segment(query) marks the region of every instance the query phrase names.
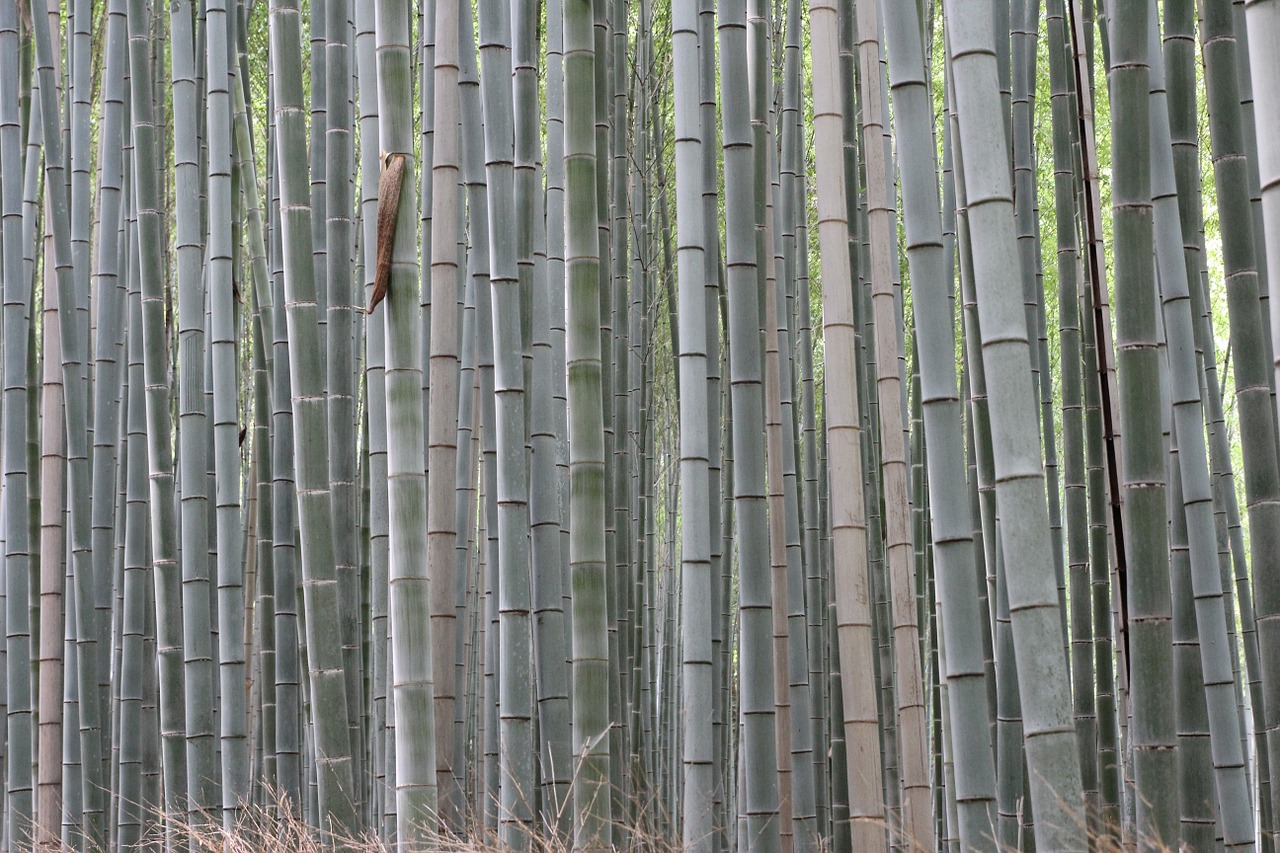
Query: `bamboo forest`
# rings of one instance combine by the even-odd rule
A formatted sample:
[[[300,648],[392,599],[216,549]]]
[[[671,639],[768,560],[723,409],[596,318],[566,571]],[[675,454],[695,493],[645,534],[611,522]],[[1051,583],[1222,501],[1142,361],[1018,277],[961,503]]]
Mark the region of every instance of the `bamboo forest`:
[[[1280,0],[0,0],[0,853],[426,853],[1117,853],[1280,852]]]

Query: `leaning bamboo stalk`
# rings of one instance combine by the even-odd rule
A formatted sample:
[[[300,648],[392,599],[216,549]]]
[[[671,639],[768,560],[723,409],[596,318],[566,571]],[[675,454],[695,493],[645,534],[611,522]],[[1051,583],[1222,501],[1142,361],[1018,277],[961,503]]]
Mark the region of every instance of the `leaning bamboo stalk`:
[[[5,826],[10,840],[32,838],[34,810],[32,783],[32,729],[34,725],[31,670],[32,628],[28,605],[31,553],[28,492],[31,473],[26,465],[28,436],[27,347],[33,293],[24,270],[22,193],[23,147],[19,89],[19,21],[17,3],[0,6],[0,80],[0,147],[0,158],[6,178],[0,186],[0,219],[3,265],[3,403],[0,409],[3,425],[4,491],[3,523],[5,582],[6,761]]]
[[[353,759],[353,780],[365,776],[361,704],[353,699],[361,694],[360,612],[361,594],[358,570],[358,538],[346,533],[357,528],[359,515],[356,475],[357,419],[354,391],[355,365],[354,357],[353,256],[354,247],[352,213],[353,127],[350,96],[351,60],[348,1],[328,0],[323,7],[324,98],[323,185],[324,205],[313,214],[323,228],[324,248],[323,273],[326,279],[322,353],[326,360],[327,424],[332,444],[328,462],[331,501],[333,508],[335,569],[338,581],[343,661],[349,703],[348,717]],[[319,4],[312,10],[313,21],[321,16]],[[364,786],[359,784],[353,796],[359,801]]]
[[[948,50],[954,73],[959,136],[956,140],[964,168],[969,221],[973,231],[972,252],[983,336],[982,354],[993,412],[992,426],[996,460],[996,493],[1005,539],[1001,547],[1020,567],[1007,575],[1026,747],[1037,847],[1044,849],[1084,850],[1086,833],[1077,820],[1083,802],[1057,596],[1035,410],[1034,389],[1030,387],[1030,358],[1025,320],[1020,309],[1009,168],[1006,157],[992,153],[1007,151],[1000,123],[994,120],[998,110],[995,54],[990,39],[991,18],[947,2]]]
[[[982,614],[972,537],[974,522],[964,490],[963,411],[954,364],[953,305],[944,266],[943,235],[937,184],[937,164],[932,141],[925,59],[922,50],[922,22],[912,4],[887,6],[886,30],[889,53],[896,58],[888,70],[895,103],[894,126],[900,144],[903,208],[920,374],[924,439],[930,449],[924,460],[927,469],[941,627],[946,653],[944,671],[955,774],[959,842],[967,849],[986,847],[994,815],[995,769],[988,739],[987,680],[981,635]]]
[[[1262,357],[1262,325],[1257,305],[1258,296],[1257,263],[1250,210],[1247,165],[1243,156],[1243,144],[1231,9],[1221,2],[1205,2],[1200,5],[1202,20],[1201,37],[1210,125],[1210,138],[1219,213],[1225,226],[1222,232],[1236,397],[1241,419],[1240,434],[1243,456],[1250,475],[1244,479],[1251,534],[1249,545],[1253,571],[1259,651],[1267,649],[1267,638],[1279,622],[1275,608],[1278,602],[1270,581],[1280,545],[1271,538],[1280,528],[1274,515],[1279,511],[1280,470],[1276,460],[1276,411],[1269,405],[1271,371],[1257,361]],[[1263,720],[1257,726],[1265,735],[1269,766],[1272,823],[1280,817],[1280,715],[1280,673],[1274,656],[1261,654]]]
[[[40,673],[39,774],[37,812],[37,844],[53,843],[61,812],[62,782],[56,756],[62,753],[61,703],[63,671],[63,547],[71,545],[67,574],[79,593],[67,630],[85,638],[84,668],[76,668],[76,689],[97,690],[93,587],[91,583],[89,498],[91,493],[87,432],[88,390],[84,367],[87,341],[79,332],[76,258],[72,253],[69,184],[65,171],[58,70],[60,49],[49,32],[58,19],[56,6],[46,15],[36,12],[31,19],[35,37],[39,94],[45,157],[45,284],[44,385],[51,390],[42,401],[42,488],[40,660],[50,662]],[[101,838],[101,791],[103,787],[98,702],[91,702],[76,750],[89,756],[84,784],[93,788],[87,793],[76,784],[69,819],[80,824],[79,806],[87,805],[88,824],[82,828],[95,843]],[[62,517],[62,505],[68,507],[65,528]]]
[[[1280,179],[1280,142],[1276,137],[1280,111],[1277,101],[1280,84],[1280,68],[1275,50],[1269,50],[1280,27],[1276,4],[1267,0],[1251,0],[1244,5],[1248,27],[1249,60],[1257,106],[1254,112],[1257,123],[1258,166],[1261,179],[1261,200],[1270,308],[1271,341],[1280,340]],[[1259,647],[1274,641],[1276,626],[1280,624],[1280,585],[1273,574],[1255,569],[1254,578]],[[1280,785],[1276,781],[1280,758],[1276,753],[1280,746],[1276,733],[1280,719],[1271,709],[1280,702],[1274,675],[1266,683],[1264,728],[1268,742],[1271,785],[1271,824],[1266,831],[1276,834],[1276,816],[1280,811]],[[1280,359],[1276,359],[1276,369],[1280,371]]]
[[[1217,559],[1209,462],[1203,427],[1204,423],[1185,254],[1183,250],[1165,84],[1164,57],[1160,49],[1158,20],[1152,7],[1148,27],[1150,35],[1152,187],[1155,235],[1155,256],[1160,278],[1164,325],[1167,337],[1173,425],[1177,443],[1179,480],[1188,550],[1185,585],[1194,597],[1193,626],[1197,629],[1203,692],[1207,701],[1209,734],[1214,754],[1215,780],[1219,794],[1221,828],[1227,849],[1252,849],[1254,820],[1237,711],[1227,620],[1227,608]]]

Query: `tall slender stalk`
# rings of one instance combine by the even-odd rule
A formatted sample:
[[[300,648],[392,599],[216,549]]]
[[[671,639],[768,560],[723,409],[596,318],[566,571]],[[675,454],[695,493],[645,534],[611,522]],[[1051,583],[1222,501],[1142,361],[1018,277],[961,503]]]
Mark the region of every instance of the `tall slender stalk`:
[[[32,768],[33,719],[31,670],[32,628],[28,605],[30,578],[29,500],[30,474],[26,464],[28,436],[27,350],[33,294],[24,270],[22,197],[23,147],[19,92],[19,21],[17,4],[0,6],[0,78],[7,82],[0,83],[0,158],[5,176],[0,188],[0,220],[3,266],[3,387],[0,415],[3,419],[3,472],[5,499],[3,511],[5,622],[6,741],[5,748],[5,828],[11,843],[32,837],[34,812]]]
[[[597,229],[598,207],[596,190],[599,170],[593,127],[597,95],[597,66],[602,63],[593,33],[592,3],[587,0],[565,0],[563,41],[565,98],[564,147],[565,201],[565,265],[567,282],[566,361],[568,377],[570,502],[569,507],[569,558],[572,586],[572,655],[573,689],[571,700],[575,763],[573,776],[574,850],[580,853],[608,849],[610,842],[611,803],[608,705],[601,698],[607,695],[609,675],[605,557],[605,451],[601,378],[600,247]]]
[[[1029,386],[1030,357],[1025,320],[1018,308],[1019,285],[1013,235],[1013,215],[1008,161],[994,152],[1006,150],[1000,122],[994,120],[998,109],[995,52],[989,38],[991,17],[947,1],[948,53],[953,66],[959,131],[957,142],[964,168],[978,305],[983,333],[982,354],[992,409],[993,444],[996,450],[996,498],[1002,522],[1002,552],[1021,568],[1007,576],[1033,810],[1036,816],[1036,844],[1039,849],[1084,850],[1086,833],[1077,820],[1084,806],[1071,712],[1068,674],[1062,646],[1055,573],[1052,558],[1033,389]]]
[[[942,226],[936,177],[937,163],[933,147],[922,40],[922,22],[913,4],[891,4],[885,8],[888,49],[895,60],[888,69],[895,103],[894,128],[900,140],[903,205],[923,407],[924,439],[930,450],[926,457],[939,600],[942,606],[939,618],[947,652],[945,673],[953,758],[956,769],[959,842],[967,849],[979,849],[991,844],[996,773],[988,738],[987,683],[980,632],[982,618],[972,538],[974,523],[964,491],[963,412],[954,365],[953,302],[945,276]]]
[[[842,150],[845,121],[837,56],[838,14],[834,1],[809,0],[812,67],[822,70],[814,76],[814,123],[817,166],[818,228],[823,271],[823,323],[827,381],[825,407],[828,470],[827,483],[848,483],[852,486],[830,491],[833,589],[836,615],[833,621],[843,690],[832,690],[833,706],[839,695],[844,723],[848,803],[854,849],[885,849],[884,833],[877,824],[883,820],[877,722],[873,687],[863,675],[871,671],[872,641],[867,572],[867,533],[862,491],[861,422],[855,378],[856,333],[846,196],[846,161]],[[833,801],[844,783],[842,779],[837,781]],[[833,818],[840,827],[838,809],[833,806]]]
[[[311,211],[307,189],[307,162],[301,151],[304,143],[299,52],[300,16],[295,2],[284,0],[271,4],[270,30],[274,71],[272,86],[275,101],[277,134],[276,158],[280,176],[282,244],[292,410],[298,445],[305,450],[297,455],[297,497],[310,702],[314,721],[314,763],[317,776],[317,806],[322,830],[344,832],[356,826],[348,728],[334,721],[347,721],[347,696],[341,659],[340,623],[332,541],[332,516],[328,472],[328,439],[319,369],[319,343],[311,239]]]
[[[240,85],[229,72],[230,28],[225,0],[214,0],[208,5],[206,60],[208,95],[209,276],[210,286],[213,399],[218,611],[219,711],[222,803],[224,827],[233,828],[249,790],[249,759],[246,729],[245,665],[243,636],[245,615],[243,542],[240,513],[240,466],[237,394],[236,323],[232,275],[232,135],[230,86]]]
[[[149,36],[151,23],[141,0],[131,0],[128,11],[134,157],[134,191],[136,196],[142,290],[142,332],[144,344],[151,549],[158,661],[159,723],[162,739],[164,809],[171,815],[185,809],[184,688],[182,677],[183,644],[181,614],[181,581],[177,555],[171,440],[170,392],[167,374],[163,247],[159,189],[156,184],[157,134],[152,86]]]
[[[385,0],[376,5],[379,146],[385,153],[379,193],[379,247],[390,241],[391,261],[382,321],[385,338],[385,381],[389,534],[389,597],[390,674],[395,722],[394,743],[396,842],[407,846],[430,836],[435,828],[437,796],[434,678],[434,637],[423,627],[422,615],[429,612],[431,568],[418,558],[426,549],[427,488],[423,440],[422,367],[414,215],[417,211],[412,144],[411,82],[407,3]],[[381,208],[395,200],[399,202],[385,219]],[[442,2],[440,14],[448,14]]]

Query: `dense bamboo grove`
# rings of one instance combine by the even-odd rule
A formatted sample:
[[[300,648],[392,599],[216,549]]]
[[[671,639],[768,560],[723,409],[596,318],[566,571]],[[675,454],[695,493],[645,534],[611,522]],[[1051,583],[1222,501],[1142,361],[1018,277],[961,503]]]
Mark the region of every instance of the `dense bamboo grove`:
[[[1275,851],[1280,840],[1280,358],[1280,0],[643,0],[48,0],[0,0],[0,547],[3,551],[0,851],[434,849],[816,853],[828,851]]]

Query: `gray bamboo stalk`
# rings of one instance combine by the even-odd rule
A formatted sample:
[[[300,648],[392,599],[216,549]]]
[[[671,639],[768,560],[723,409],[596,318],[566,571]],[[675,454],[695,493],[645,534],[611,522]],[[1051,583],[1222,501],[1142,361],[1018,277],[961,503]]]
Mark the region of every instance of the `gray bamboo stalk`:
[[[237,824],[240,807],[249,795],[249,755],[246,726],[244,627],[245,611],[243,537],[240,508],[241,481],[238,415],[238,381],[232,250],[232,109],[230,87],[241,85],[229,72],[230,28],[225,0],[211,0],[206,10],[206,44],[209,208],[208,212],[210,257],[208,271],[211,317],[216,525],[216,575],[217,585],[220,754],[223,824],[229,830]]]
[[[127,442],[125,447],[126,495],[124,546],[124,599],[121,614],[121,705],[116,723],[120,733],[119,780],[115,793],[118,806],[116,843],[124,850],[133,849],[142,838],[145,807],[142,773],[142,726],[144,701],[143,672],[146,664],[144,639],[147,627],[147,589],[149,568],[146,561],[147,541],[147,428],[144,393],[144,349],[141,296],[138,276],[130,274],[127,406]],[[131,253],[137,249],[136,232],[131,240]],[[153,807],[161,807],[161,803],[149,803]]]
[[[977,296],[983,334],[982,348],[992,411],[993,444],[996,450],[996,495],[1004,536],[1002,549],[1020,568],[1008,576],[1012,620],[1037,846],[1041,850],[1085,850],[1085,832],[1078,819],[1084,806],[1071,710],[1070,687],[1062,640],[1035,409],[1025,318],[1021,317],[1008,160],[996,152],[1007,151],[1001,123],[995,120],[999,107],[995,54],[990,40],[991,16],[970,8],[962,12],[958,3],[947,2],[948,52],[953,66],[959,133],[957,143],[964,172]]]
[[[388,457],[388,416],[385,368],[385,323],[373,320],[365,322],[365,405],[368,415],[369,446],[366,467],[370,485],[369,523],[370,621],[372,636],[369,658],[369,675],[372,680],[368,745],[370,753],[369,771],[374,777],[371,807],[371,823],[387,841],[392,835],[383,824],[386,804],[395,794],[387,788],[387,764],[395,746],[388,741],[387,719],[388,667],[389,532]],[[356,4],[356,74],[358,87],[359,131],[362,140],[379,137],[379,112],[375,58],[375,13],[368,2]],[[366,306],[372,297],[376,272],[378,181],[382,159],[374,145],[360,146],[360,232],[358,238],[363,260],[363,290]]]
[[[435,740],[436,786],[443,789],[444,819],[449,820],[449,804],[455,797],[452,739],[454,711],[453,678],[446,677],[453,667],[455,630],[453,568],[456,534],[454,523],[453,476],[456,465],[458,357],[458,285],[462,263],[458,244],[460,181],[459,95],[458,90],[459,40],[449,37],[460,30],[457,0],[443,0],[436,4],[433,86],[433,138],[432,149],[430,273],[430,326],[428,339],[427,470],[451,473],[428,479],[426,567],[430,582],[431,643],[435,719],[441,722],[430,731]]]
[[[356,826],[348,728],[336,721],[347,721],[347,701],[341,657],[340,623],[332,544],[332,516],[327,467],[329,445],[318,363],[320,354],[311,241],[311,211],[307,186],[307,162],[302,150],[304,144],[299,45],[300,17],[296,4],[285,0],[271,5],[270,26],[277,139],[276,158],[280,176],[282,249],[293,420],[298,447],[305,449],[296,455],[298,516],[300,536],[307,661],[317,782],[316,803],[322,831],[346,832]]]
[[[37,845],[55,842],[62,787],[57,757],[62,753],[62,697],[63,657],[62,569],[65,545],[70,544],[67,574],[81,595],[72,600],[84,609],[72,608],[71,636],[85,637],[83,668],[76,667],[76,690],[97,691],[93,587],[91,582],[89,501],[91,496],[88,437],[84,426],[88,417],[88,386],[84,372],[87,338],[79,333],[77,284],[88,281],[87,267],[80,276],[72,249],[72,224],[60,95],[60,47],[50,34],[59,19],[56,5],[46,15],[37,11],[31,18],[35,39],[45,170],[45,350],[44,385],[51,390],[43,400],[40,607],[40,659],[51,664],[39,674],[41,711],[38,740]],[[76,778],[68,785],[77,789],[69,795],[72,823],[80,824],[82,805],[89,822],[81,828],[95,844],[100,838],[102,775],[98,702],[86,710],[77,751],[88,755],[83,781],[89,796]],[[68,507],[64,526],[61,506]]]
[[[488,200],[483,152],[482,108],[472,16],[468,7],[461,6],[461,43],[469,48],[462,53],[459,72],[462,124],[463,179],[467,187],[467,202],[473,243],[467,255],[467,272],[475,316],[477,384],[476,402],[480,413],[483,482],[482,531],[478,539],[483,542],[484,559],[478,561],[480,573],[475,583],[479,642],[483,650],[483,686],[471,700],[484,712],[478,736],[476,752],[483,755],[483,768],[477,777],[485,831],[496,835],[498,827],[499,761],[497,685],[499,662],[497,642],[500,631],[495,577],[499,567],[497,516],[497,439],[495,429],[483,427],[496,423],[495,378],[491,288],[489,282]]]
[[[112,644],[106,641],[111,623],[111,593],[116,549],[112,548],[118,510],[117,486],[121,428],[122,389],[124,382],[123,336],[127,285],[119,273],[127,255],[127,240],[121,204],[123,161],[124,82],[127,61],[123,2],[118,1],[109,7],[105,36],[107,59],[105,63],[98,152],[100,221],[93,279],[97,291],[94,384],[94,447],[92,459],[91,577],[95,595],[94,631],[86,638],[96,646],[98,659],[92,666],[98,681],[98,702],[103,709],[109,690]],[[114,721],[103,716],[103,722],[110,726]],[[103,738],[104,748],[112,739]]]
[[[974,523],[967,500],[963,439],[963,404],[959,395],[954,355],[953,302],[946,276],[942,226],[923,43],[923,27],[915,4],[886,4],[887,50],[894,59],[889,68],[894,101],[894,129],[899,142],[902,199],[920,375],[928,481],[942,640],[947,652],[945,677],[955,775],[959,841],[965,849],[983,849],[992,844],[991,829],[994,822],[995,770],[989,737],[987,700],[988,688],[981,633],[983,619],[972,538]]]
[[[435,637],[423,629],[422,616],[429,611],[432,570],[421,558],[427,547],[427,490],[423,423],[421,326],[416,288],[418,276],[415,218],[418,209],[412,140],[411,79],[407,4],[393,0],[376,5],[379,147],[384,153],[384,169],[402,168],[395,228],[391,234],[377,234],[378,241],[392,240],[392,264],[384,311],[389,537],[389,597],[390,673],[396,730],[394,735],[396,844],[409,846],[430,837],[435,830],[437,796],[436,711],[434,688]],[[443,2],[437,10],[439,15],[457,14]]]
[[[712,666],[713,580],[711,570],[710,511],[708,493],[708,436],[705,257],[704,232],[702,133],[696,80],[699,73],[698,6],[696,0],[679,0],[672,7],[672,37],[676,149],[676,210],[679,311],[682,319],[679,346],[680,371],[681,543],[682,652],[681,717],[683,724],[683,846],[694,853],[707,853],[714,849],[713,683]]]
[[[785,591],[788,658],[788,699],[792,723],[790,732],[793,847],[808,852],[818,843],[817,820],[817,782],[814,765],[813,692],[809,672],[810,655],[806,603],[806,572],[804,564],[798,431],[800,422],[796,386],[797,369],[795,349],[796,327],[793,307],[800,265],[797,243],[799,175],[804,171],[799,111],[802,103],[801,78],[801,5],[793,0],[786,7],[782,108],[776,133],[782,140],[773,222],[776,282],[771,324],[778,361],[782,475],[779,484],[782,492],[786,579]]]
[[[29,535],[29,502],[30,474],[26,464],[28,438],[27,345],[33,292],[24,270],[22,194],[23,146],[19,90],[19,20],[17,4],[6,4],[0,8],[0,77],[7,81],[0,85],[0,158],[6,177],[0,188],[4,304],[3,308],[4,388],[0,415],[3,419],[4,540],[6,660],[5,828],[10,842],[32,838],[34,813],[32,766],[33,723],[31,662],[32,628],[28,606],[32,541]]]
[[[563,290],[551,284],[548,267],[548,228],[554,227],[541,196],[541,152],[537,30],[538,4],[527,2],[512,3],[514,87],[515,178],[518,254],[522,308],[530,310],[532,361],[527,401],[532,452],[529,485],[530,554],[537,710],[537,730],[541,742],[538,771],[542,781],[542,831],[567,840],[573,831],[567,796],[571,772],[569,716],[569,677],[562,569],[561,512],[557,471],[555,375],[564,371],[554,352],[552,326],[563,323],[563,309],[553,315],[556,295],[563,300]],[[563,230],[563,211],[557,226]]]
[[[580,853],[609,849],[611,807],[608,705],[600,699],[607,694],[609,674],[605,561],[605,458],[600,333],[600,286],[601,248],[597,231],[598,206],[596,190],[598,171],[594,126],[598,65],[603,63],[593,36],[592,4],[587,0],[563,0],[563,40],[565,97],[564,147],[565,201],[565,268],[567,281],[566,360],[568,376],[570,501],[569,506],[569,561],[573,588],[572,609],[573,692],[571,698],[575,762],[573,778],[574,850]]]
[[[169,815],[185,810],[186,757],[184,743],[184,684],[182,678],[183,642],[181,612],[181,576],[177,561],[175,497],[172,464],[170,397],[165,319],[163,239],[159,190],[157,183],[158,144],[151,67],[150,19],[141,0],[131,0],[128,12],[134,156],[134,191],[136,196],[139,243],[139,269],[142,285],[142,332],[144,344],[151,549],[158,662],[159,727],[162,738],[164,808]]]
[[[349,702],[348,715],[353,761],[352,778],[359,781],[365,776],[361,703],[355,700],[361,693],[360,612],[360,587],[358,571],[358,537],[349,534],[358,527],[358,497],[356,481],[356,404],[353,391],[355,368],[353,353],[353,228],[352,215],[353,127],[350,95],[351,83],[350,16],[348,0],[328,0],[323,4],[324,108],[323,172],[318,177],[323,179],[324,203],[314,214],[324,233],[322,275],[326,277],[322,353],[326,361],[327,423],[332,445],[328,462],[331,501],[333,508],[335,569],[338,581],[344,671]],[[322,8],[317,4],[312,13],[313,21],[320,17]]]
[[[277,646],[276,663],[276,762],[283,812],[295,816],[302,805],[301,749],[301,658],[298,637],[296,510],[292,396],[280,218],[278,159],[275,155],[279,133],[271,108],[272,120],[268,146],[268,184],[270,188],[271,302],[274,308],[272,322],[272,396],[273,566],[275,577],[275,601]],[[267,103],[274,108],[274,97],[269,94]]]
[[[752,177],[753,148],[748,99],[748,69],[746,4],[740,0],[722,0],[720,5],[719,41],[721,69],[721,126],[725,165],[726,246],[731,397],[734,414],[733,453],[736,461],[733,490],[739,553],[739,599],[740,723],[742,730],[740,813],[746,818],[739,826],[749,850],[770,853],[780,849],[777,743],[774,725],[774,680],[768,528],[764,462],[764,411],[757,268],[760,252],[753,234],[756,211],[755,195],[764,181]]]
[[[561,537],[561,582],[563,601],[566,665],[570,655],[572,614],[570,573],[568,558],[570,532],[569,509],[567,378],[565,363],[566,312],[565,307],[565,218],[564,97],[564,19],[561,0],[548,0],[546,16],[546,226],[547,272],[550,297],[552,357],[553,363],[552,394],[556,441],[556,478]],[[567,807],[565,811],[570,835],[572,831],[572,815]]]
[[[827,482],[849,484],[848,488],[829,489],[829,506],[832,549],[830,567],[835,606],[834,627],[842,689],[832,688],[832,706],[841,698],[848,777],[847,790],[853,848],[871,851],[885,849],[878,728],[873,686],[864,675],[872,670],[872,637],[867,574],[867,532],[862,490],[861,422],[856,386],[856,332],[846,198],[846,161],[843,149],[844,124],[837,36],[840,29],[836,4],[827,0],[810,0],[809,11],[813,80],[819,240],[822,265],[826,395]],[[838,799],[845,780],[838,778],[833,793],[833,817],[840,828]]]
[[[524,851],[530,844],[536,788],[534,758],[531,610],[527,461],[525,447],[525,405],[518,247],[511,234],[533,227],[531,220],[517,226],[510,12],[508,4],[498,3],[479,6],[484,114],[484,141],[488,198],[489,274],[492,297],[491,317],[494,348],[496,420],[484,427],[495,430],[497,443],[497,495],[499,648],[498,695],[500,717],[499,792],[499,842],[505,847]],[[441,156],[442,128],[437,128],[437,157]],[[437,89],[437,105],[443,102],[443,92]]]
[[[198,111],[193,12],[190,0],[183,0],[170,6],[175,182],[183,188],[175,194],[178,351],[177,385],[178,397],[177,462],[180,503],[183,630],[188,813],[198,824],[219,805],[215,794],[218,776],[214,731],[214,675],[211,640],[210,606],[208,464],[208,434],[204,379],[206,324],[202,263],[203,245],[201,198],[204,183],[200,171],[201,122]]]

